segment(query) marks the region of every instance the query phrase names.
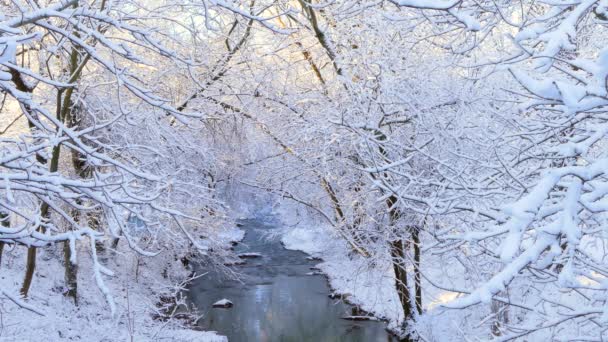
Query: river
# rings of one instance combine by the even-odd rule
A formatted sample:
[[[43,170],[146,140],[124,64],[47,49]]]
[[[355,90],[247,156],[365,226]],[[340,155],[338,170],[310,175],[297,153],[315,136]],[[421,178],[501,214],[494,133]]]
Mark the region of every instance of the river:
[[[357,342],[396,341],[386,330],[384,321],[355,321],[342,319],[355,313],[354,307],[338,299],[328,297],[331,291],[324,276],[317,274],[311,275],[312,269],[318,261],[310,260],[304,253],[285,249],[278,239],[267,239],[268,234],[279,227],[277,223],[256,219],[240,221],[246,232],[245,239],[234,248],[236,253],[259,253],[261,257],[244,259],[245,263],[231,267],[240,275],[238,281],[222,273],[210,271],[206,275],[195,280],[189,288],[189,298],[203,316],[198,323],[202,329],[217,332],[228,337],[230,342],[281,342],[296,341],[327,342],[340,341]],[[212,304],[222,299],[228,299],[235,305],[231,308],[212,308]]]

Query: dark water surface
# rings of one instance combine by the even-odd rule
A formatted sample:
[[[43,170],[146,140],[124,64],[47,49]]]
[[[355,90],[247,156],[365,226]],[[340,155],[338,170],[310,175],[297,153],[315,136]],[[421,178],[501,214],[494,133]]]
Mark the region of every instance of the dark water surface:
[[[383,322],[371,321],[349,321],[341,318],[352,314],[352,306],[328,297],[330,290],[324,277],[320,275],[307,275],[316,262],[307,260],[304,253],[284,249],[279,241],[265,238],[265,234],[278,226],[259,220],[245,220],[241,222],[246,232],[245,239],[235,249],[237,253],[261,253],[261,258],[245,259],[246,264],[234,266],[234,270],[242,275],[240,281],[232,280],[221,274],[212,272],[196,280],[190,287],[190,300],[204,315],[198,323],[205,330],[215,331],[228,337],[231,342],[301,341],[328,342],[338,341],[359,342],[393,341]],[[212,308],[212,303],[225,298],[235,303],[231,309]]]

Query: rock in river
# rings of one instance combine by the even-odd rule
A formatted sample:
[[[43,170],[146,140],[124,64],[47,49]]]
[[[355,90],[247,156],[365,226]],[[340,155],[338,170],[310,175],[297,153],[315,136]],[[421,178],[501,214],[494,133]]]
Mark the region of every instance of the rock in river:
[[[238,257],[242,259],[251,258],[260,258],[263,256],[259,253],[242,253],[238,254]]]
[[[233,303],[229,300],[224,298],[216,302],[212,305],[212,307],[217,308],[229,308],[233,307]]]

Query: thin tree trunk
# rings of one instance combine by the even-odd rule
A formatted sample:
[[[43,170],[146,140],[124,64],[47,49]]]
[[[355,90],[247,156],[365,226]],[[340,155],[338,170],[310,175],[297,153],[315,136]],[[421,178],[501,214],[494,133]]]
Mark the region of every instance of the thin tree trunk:
[[[408,279],[405,262],[405,247],[402,239],[396,239],[390,243],[390,247],[391,257],[395,274],[396,288],[404,314],[404,319],[407,320],[413,317],[413,307],[411,301],[410,290],[408,286]],[[389,212],[390,222],[391,226],[395,224],[400,215],[399,211],[395,206],[397,202],[397,196],[391,195],[386,201]]]
[[[64,265],[64,279],[67,290],[65,295],[73,298],[75,305],[78,305],[78,294],[77,290],[78,286],[77,276],[78,268],[77,264],[72,261],[77,259],[71,253],[77,253],[75,245],[73,249],[68,239],[63,243]],[[64,91],[58,92],[58,105],[62,105],[61,106],[57,115],[58,119],[69,127],[71,127],[74,120],[74,105],[72,98],[75,88],[71,87]],[[81,58],[79,49],[73,46],[70,56],[69,74],[71,83],[77,82],[85,65],[91,56],[87,54],[84,58]],[[53,151],[50,170],[55,173],[58,169],[58,165],[60,152],[60,146],[57,146]],[[74,165],[79,176],[83,178],[85,171],[82,165],[75,163]],[[78,222],[78,211],[72,215]],[[105,6],[105,1],[103,1],[101,6],[102,10]],[[77,32],[73,34],[78,37],[80,36]],[[79,5],[75,2],[74,6],[75,8]],[[74,154],[71,159],[74,161]]]
[[[28,248],[26,263],[26,267],[24,279],[22,287],[20,291],[23,297],[27,297],[32,280],[36,265],[36,247],[32,246]],[[14,83],[17,90],[27,93],[32,94],[34,89],[33,87],[29,87],[23,78],[20,72],[14,69],[8,69],[12,77],[12,82]],[[29,119],[34,117],[34,113],[27,105],[23,105],[22,110],[27,113],[28,119],[28,124],[31,130],[35,130],[35,124]],[[39,163],[43,165],[46,165],[48,161],[42,154],[36,154],[36,158]],[[45,217],[44,213],[46,206],[48,211],[48,207],[43,203],[41,206],[41,217]]]
[[[391,241],[391,256],[396,279],[395,278],[397,291],[404,313],[404,317],[406,320],[412,317],[412,308],[408,284],[407,273],[405,265],[405,256],[403,240],[399,240]]]
[[[407,276],[405,262],[405,254],[403,240],[401,239],[391,242],[391,255],[396,277],[396,285],[397,289],[403,309],[405,321],[413,318],[413,313],[414,307],[411,302],[411,298],[407,281]],[[414,267],[415,305],[417,312],[421,314],[421,290],[419,266],[421,257],[420,254],[420,248],[419,231],[417,227],[411,230],[411,236],[414,243]],[[386,204],[389,211],[390,223],[392,227],[395,224],[401,215],[400,211],[396,206],[398,199],[396,195],[392,194],[386,200]],[[378,140],[385,141],[387,136],[378,130],[376,133]],[[387,154],[384,148],[380,144],[379,151],[381,155],[386,156]]]
[[[22,287],[20,292],[23,297],[27,297],[32,281],[36,265],[36,261],[37,247],[29,247],[27,253],[26,270],[24,279]]]
[[[420,239],[420,228],[416,226],[412,230],[412,237],[414,252],[414,281],[415,289],[416,307],[418,314],[422,314],[422,290],[421,279],[420,264],[421,260]]]
[[[72,250],[70,246],[70,241],[66,240],[63,245],[64,260],[65,270],[64,278],[67,291],[65,292],[65,296],[72,297],[75,305],[78,305],[77,288],[78,287],[77,276],[78,267],[76,263],[72,263]]]
[[[332,47],[330,42],[325,33],[321,29],[314,9],[310,1],[306,0],[299,0],[300,5],[306,14],[313,30],[315,36],[320,44],[325,50],[327,55],[331,61],[337,75],[342,76],[343,74],[342,70],[337,63],[336,58],[336,54]]]
[[[7,214],[3,212],[0,212],[0,225],[4,227],[9,227],[10,225],[10,223],[9,218]],[[0,242],[0,268],[2,265],[2,260],[3,250],[5,243],[1,241]]]

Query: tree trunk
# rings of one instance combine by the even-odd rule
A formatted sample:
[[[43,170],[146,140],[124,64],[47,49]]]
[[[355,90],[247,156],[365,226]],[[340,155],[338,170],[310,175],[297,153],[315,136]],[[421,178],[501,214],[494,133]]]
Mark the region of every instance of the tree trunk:
[[[422,314],[422,292],[421,279],[420,264],[421,260],[420,241],[420,228],[416,226],[412,228],[412,238],[414,250],[414,281],[415,289],[416,307],[418,314]]]
[[[77,275],[78,267],[76,263],[72,263],[72,252],[76,252],[71,249],[69,240],[66,240],[63,245],[64,260],[65,272],[64,276],[65,280],[65,284],[67,289],[64,295],[68,297],[72,297],[75,305],[78,305],[77,290]]]
[[[66,240],[63,245],[64,263],[64,279],[67,290],[64,295],[73,298],[75,305],[78,305],[77,290],[77,277],[78,267],[76,263],[72,261],[73,257],[72,253],[77,253],[75,244],[73,249],[70,245],[70,241]],[[64,91],[59,91],[58,96],[58,109],[57,118],[69,127],[73,127],[74,117],[74,105],[72,98],[75,88],[71,87]],[[89,54],[83,59],[81,59],[79,48],[73,47],[70,56],[70,74],[71,76],[70,83],[74,83],[78,81],[82,69],[89,59]],[[53,151],[50,170],[55,173],[58,169],[59,155],[61,151],[58,145]],[[84,170],[76,168],[76,172],[83,178]],[[78,213],[76,210],[72,215],[78,222]],[[79,33],[75,33],[75,37],[79,37]],[[76,9],[77,2],[73,5]],[[102,7],[105,5],[102,2]],[[76,259],[74,254],[74,260]]]
[[[23,297],[27,297],[33,278],[36,266],[37,247],[32,246],[28,248],[26,264],[26,268],[25,275],[22,287],[20,292]],[[49,207],[47,203],[41,203],[41,218],[46,219],[49,215]],[[37,229],[42,231],[43,230],[40,226]]]
[[[28,248],[26,266],[26,270],[23,284],[20,292],[23,297],[27,297],[33,278],[36,266],[37,247],[32,246]],[[60,146],[56,146],[53,148],[49,171],[56,172],[58,168],[60,148]],[[41,203],[41,218],[46,219],[50,218],[49,205],[46,203]],[[39,227],[39,230],[43,231],[43,228]]]
[[[28,250],[26,264],[26,268],[24,280],[22,287],[20,291],[23,297],[27,297],[35,269],[36,263],[36,247],[29,247]],[[16,89],[22,92],[32,94],[34,89],[34,88],[28,86],[22,77],[21,73],[14,69],[8,69],[12,77],[12,81],[15,85]],[[28,124],[31,130],[35,130],[36,125],[29,119],[34,117],[34,113],[28,106],[24,105],[22,108],[28,114]],[[42,154],[36,154],[36,158],[39,163],[43,165],[47,165],[47,160]],[[43,212],[46,206],[42,203],[41,208],[41,212]]]
[[[3,212],[0,212],[0,225],[7,228],[11,225],[10,224],[9,218],[7,214]],[[1,241],[0,242],[0,268],[2,265],[2,260],[3,250],[5,243]]]
[[[27,297],[32,281],[36,265],[36,261],[37,247],[29,247],[28,249],[26,265],[26,270],[24,279],[22,287],[20,291],[23,297]]]
[[[405,261],[405,257],[403,240],[396,240],[391,242],[391,256],[396,279],[395,278],[397,291],[403,309],[405,320],[412,318],[412,308],[408,284],[407,273],[404,261]]]
[[[410,243],[404,243],[402,238],[391,242],[390,248],[392,261],[396,279],[396,287],[403,309],[405,321],[413,318],[414,306],[411,302],[410,290],[408,286],[408,280],[405,262],[405,248]],[[414,226],[410,231],[414,247],[414,274],[415,296],[415,308],[419,314],[422,308],[421,277],[419,268],[420,264],[420,251],[419,228]],[[396,196],[392,195],[385,201],[389,211],[390,221],[391,225],[395,224],[400,216],[400,211],[395,206],[398,200]]]

